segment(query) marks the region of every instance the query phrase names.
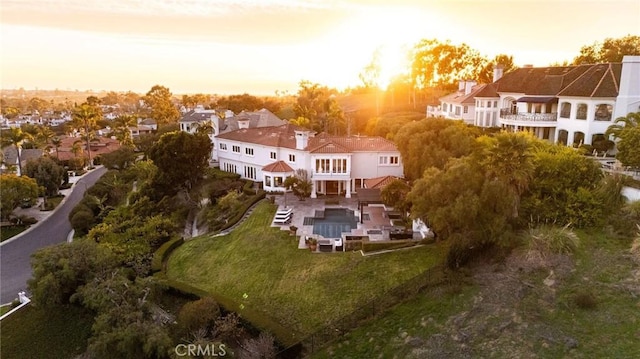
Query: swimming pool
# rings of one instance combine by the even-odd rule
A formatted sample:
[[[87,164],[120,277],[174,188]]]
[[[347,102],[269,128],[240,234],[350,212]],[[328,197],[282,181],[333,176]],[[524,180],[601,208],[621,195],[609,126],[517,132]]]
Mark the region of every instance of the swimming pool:
[[[322,236],[325,238],[341,238],[342,234],[346,232],[349,233],[353,229],[357,228],[358,219],[355,215],[353,210],[342,208],[328,208],[323,211],[317,211],[315,217],[311,217],[305,218],[305,222],[311,222],[307,219],[312,219],[313,225],[313,234],[317,234]]]

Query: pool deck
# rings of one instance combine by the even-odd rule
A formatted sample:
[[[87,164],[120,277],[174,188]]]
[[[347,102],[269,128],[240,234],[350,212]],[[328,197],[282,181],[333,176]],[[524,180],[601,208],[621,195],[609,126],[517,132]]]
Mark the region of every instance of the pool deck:
[[[298,228],[297,233],[300,237],[298,248],[303,249],[308,248],[304,241],[305,237],[313,234],[313,225],[304,225],[304,217],[315,217],[316,211],[328,208],[346,208],[354,211],[355,217],[360,218],[360,212],[357,198],[331,197],[323,197],[314,199],[308,198],[302,201],[290,193],[288,193],[285,200],[284,195],[275,195],[275,202],[278,206],[278,210],[293,209],[293,214],[290,222],[286,224],[272,224],[273,227],[279,227],[283,230],[289,230],[290,226],[295,226]],[[364,214],[369,216],[362,223],[358,222],[357,228],[350,232],[354,235],[366,235],[368,230],[382,230],[384,226],[391,226],[390,218],[386,218],[383,208],[378,206],[365,206],[363,210]],[[383,234],[369,236],[371,240],[383,240]]]

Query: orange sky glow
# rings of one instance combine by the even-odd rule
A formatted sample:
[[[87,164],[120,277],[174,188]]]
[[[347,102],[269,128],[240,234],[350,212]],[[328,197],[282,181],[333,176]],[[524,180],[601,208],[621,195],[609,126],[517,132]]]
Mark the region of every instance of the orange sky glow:
[[[531,64],[541,66],[573,59],[582,46],[611,37],[640,34],[640,0],[583,1],[565,0],[404,0],[386,1],[364,0],[97,0],[0,0],[0,84],[2,88],[104,90],[147,92],[155,83],[167,86],[175,93],[201,93],[272,95],[278,90],[294,94],[302,79],[341,89],[360,84],[359,75],[378,50],[382,64],[381,85],[406,66],[403,53],[420,39],[434,38],[467,44],[489,58],[501,53],[513,55],[517,65]]]

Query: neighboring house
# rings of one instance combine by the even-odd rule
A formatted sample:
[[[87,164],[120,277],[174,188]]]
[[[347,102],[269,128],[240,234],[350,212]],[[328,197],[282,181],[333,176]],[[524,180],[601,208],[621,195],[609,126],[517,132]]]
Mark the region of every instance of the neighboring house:
[[[474,98],[476,95],[485,85],[479,85],[474,81],[466,81],[459,81],[459,87],[458,91],[443,97],[439,99],[441,105],[437,106],[429,106],[427,109],[427,116],[448,118],[446,119],[462,120],[468,124],[474,124],[475,102]]]
[[[15,173],[19,176],[22,175],[20,171],[20,166],[18,166],[18,159],[17,152],[15,146],[8,146],[2,149],[2,162],[0,165],[0,173]],[[43,156],[43,151],[39,149],[24,149],[20,148],[20,158],[22,169],[24,169],[28,161],[39,158]]]
[[[475,94],[474,124],[484,127],[494,124],[493,118],[498,110],[498,123],[502,128],[512,131],[528,131],[540,138],[569,145],[591,144],[597,139],[602,139],[607,128],[619,117],[626,116],[629,112],[640,112],[640,56],[624,56],[623,63],[611,63],[554,67],[524,67],[505,74]]]
[[[293,176],[298,169],[306,170],[313,185],[311,197],[315,198],[318,194],[335,195],[343,195],[348,198],[359,188],[365,188],[367,180],[388,176],[403,177],[403,167],[400,154],[396,146],[390,141],[380,137],[314,135],[311,131],[291,124],[279,126],[244,128],[216,135],[219,164],[221,170],[238,174],[243,178],[262,183],[264,189],[268,191],[284,191],[283,183],[287,176]]]
[[[137,120],[138,126],[145,126],[148,128],[149,128],[154,131],[158,129],[157,122],[156,120],[150,118],[142,119],[138,118],[140,119]]]
[[[91,157],[93,159],[102,154],[113,152],[121,147],[118,140],[108,137],[100,136],[94,140],[90,141]],[[62,141],[60,147],[58,148],[57,155],[60,161],[67,161],[76,158],[76,155],[72,152],[73,144],[78,141],[80,146],[82,147],[84,156],[87,156],[86,146],[85,141],[80,137],[66,136],[61,138]],[[56,158],[56,151],[53,147],[50,151],[50,156]]]
[[[215,110],[206,110],[200,106],[193,110],[186,113],[179,122],[180,130],[189,133],[195,133],[200,126],[207,123],[212,127],[212,131],[209,135],[212,142],[212,147],[211,162],[218,162],[218,146],[216,138],[217,135],[234,131],[240,129],[269,127],[284,125],[286,122],[277,117],[275,114],[264,108],[258,111],[243,111],[235,116],[233,112],[228,110],[224,112],[224,118],[219,117]]]

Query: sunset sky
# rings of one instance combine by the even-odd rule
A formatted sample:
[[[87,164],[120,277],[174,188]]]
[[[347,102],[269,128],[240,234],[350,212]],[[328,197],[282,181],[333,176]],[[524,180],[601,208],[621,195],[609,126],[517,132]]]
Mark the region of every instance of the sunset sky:
[[[454,44],[465,43],[489,57],[502,53],[513,55],[516,63],[541,66],[573,59],[581,47],[606,38],[640,34],[640,0],[617,1],[527,0],[500,1],[496,0],[403,0],[385,1],[361,0],[88,0],[0,0],[0,80],[1,88],[105,90],[146,92],[155,84],[167,85],[175,94],[196,92],[226,94],[247,92],[256,95],[273,95],[277,90],[295,93],[301,79],[339,88],[359,84],[358,75],[371,60],[376,48],[381,52],[384,77],[389,77],[401,67],[402,51],[424,38],[450,39]]]

